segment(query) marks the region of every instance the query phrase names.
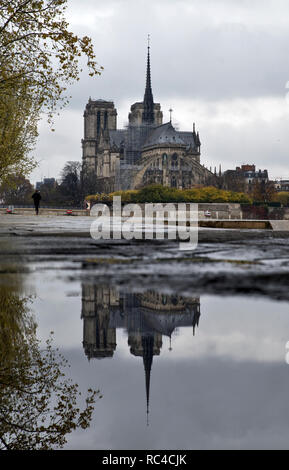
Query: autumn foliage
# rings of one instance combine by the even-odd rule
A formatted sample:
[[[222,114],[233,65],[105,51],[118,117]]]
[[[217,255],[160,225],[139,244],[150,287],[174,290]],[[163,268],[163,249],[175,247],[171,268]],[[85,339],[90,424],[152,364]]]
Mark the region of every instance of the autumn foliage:
[[[194,188],[181,190],[160,185],[150,185],[139,190],[119,191],[107,194],[99,194],[87,196],[85,200],[95,202],[113,202],[113,196],[121,196],[123,202],[127,203],[164,202],[177,202],[206,203],[212,202],[219,203],[233,202],[238,203],[251,203],[252,199],[247,194],[230,191],[222,190],[211,186],[209,187]]]
[[[69,25],[65,16],[68,0],[1,0],[0,5],[0,183],[12,172],[28,175],[35,166],[35,162],[31,156],[31,152],[34,148],[37,136],[37,125],[41,113],[46,112],[50,123],[58,106],[62,107],[68,103],[67,86],[78,79],[81,71],[80,58],[85,57],[89,75],[93,76],[100,73],[101,69],[96,62],[91,39],[86,36],[80,37],[69,30]]]

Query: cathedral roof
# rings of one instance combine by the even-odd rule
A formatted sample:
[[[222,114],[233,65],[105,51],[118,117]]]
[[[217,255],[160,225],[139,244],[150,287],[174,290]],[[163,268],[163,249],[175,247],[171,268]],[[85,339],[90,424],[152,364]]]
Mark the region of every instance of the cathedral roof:
[[[195,316],[195,310],[188,312],[187,311],[181,312],[178,311],[170,313],[165,312],[161,313],[142,308],[142,312],[147,323],[150,327],[153,332],[157,332],[161,334],[166,336],[170,336],[174,330],[178,327],[190,326],[193,324]]]
[[[172,126],[171,122],[169,122],[155,128],[150,134],[148,138],[143,147],[144,148],[153,146],[158,145],[167,144],[182,145],[186,145],[185,140],[181,137],[180,132],[176,131],[174,127]]]
[[[190,146],[195,147],[196,144],[193,132],[182,131],[178,131],[177,133],[182,140],[184,141],[187,146]]]

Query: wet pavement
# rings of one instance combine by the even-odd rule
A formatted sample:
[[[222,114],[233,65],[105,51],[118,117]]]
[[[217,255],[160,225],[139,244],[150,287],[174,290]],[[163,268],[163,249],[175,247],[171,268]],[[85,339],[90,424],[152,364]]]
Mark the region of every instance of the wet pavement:
[[[289,256],[288,239],[283,231],[283,237],[273,236],[273,232],[265,230],[199,230],[199,243],[194,251],[180,251],[178,242],[171,240],[94,240],[90,237],[89,230],[92,221],[87,217],[53,217],[26,218],[13,216],[13,221],[6,215],[5,223],[1,224],[1,239],[9,238],[11,242],[5,253],[5,258],[8,262],[20,256],[24,263],[26,269],[40,272],[52,269],[68,279],[84,279],[93,281],[96,277],[116,285],[125,285],[131,288],[147,288],[154,284],[169,292],[176,289],[183,294],[188,294],[192,288],[200,293],[231,295],[235,294],[262,295],[285,300],[289,300]]]

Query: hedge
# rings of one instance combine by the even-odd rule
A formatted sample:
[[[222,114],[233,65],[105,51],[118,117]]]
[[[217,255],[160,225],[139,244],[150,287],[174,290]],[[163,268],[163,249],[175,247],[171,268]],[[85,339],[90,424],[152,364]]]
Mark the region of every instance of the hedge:
[[[90,195],[86,197],[86,200],[95,203],[112,203],[114,196],[121,196],[123,203],[144,203],[149,202],[154,203],[161,202],[165,203],[170,202],[213,203],[252,203],[252,199],[247,195],[243,193],[236,192],[218,189],[212,186],[206,187],[187,189],[182,190],[155,184],[156,185],[150,185],[139,190],[118,191],[107,194],[100,194]]]

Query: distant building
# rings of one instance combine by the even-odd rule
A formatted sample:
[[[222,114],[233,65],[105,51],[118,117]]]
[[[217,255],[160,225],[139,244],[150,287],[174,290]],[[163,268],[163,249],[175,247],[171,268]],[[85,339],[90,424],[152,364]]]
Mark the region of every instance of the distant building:
[[[43,181],[37,182],[35,187],[38,191],[39,190],[42,188],[40,187],[44,185],[48,186],[53,187],[56,185],[56,181],[55,178],[44,178]]]
[[[281,180],[283,179],[279,180],[275,180],[274,183],[275,188],[277,192],[285,191],[289,191],[289,179],[285,180]]]
[[[251,192],[255,182],[262,183],[266,183],[269,181],[268,172],[266,169],[264,170],[259,169],[257,172],[254,164],[245,164],[247,165],[237,166],[235,170],[228,170],[224,172],[223,179],[223,183],[224,189],[235,191],[240,191],[249,193]]]

